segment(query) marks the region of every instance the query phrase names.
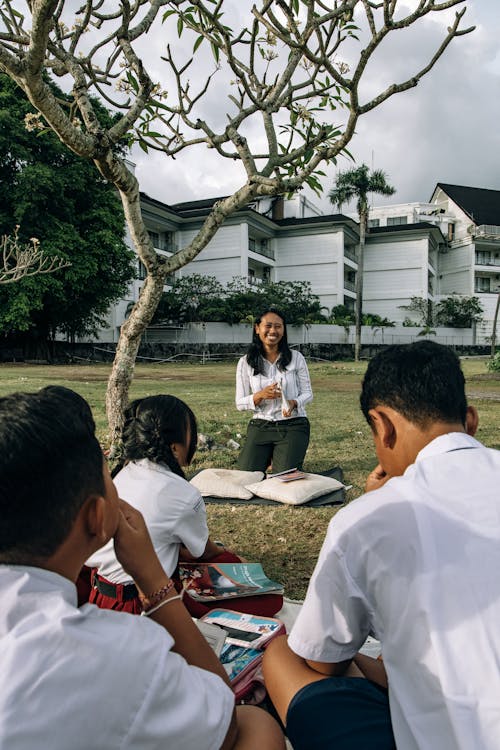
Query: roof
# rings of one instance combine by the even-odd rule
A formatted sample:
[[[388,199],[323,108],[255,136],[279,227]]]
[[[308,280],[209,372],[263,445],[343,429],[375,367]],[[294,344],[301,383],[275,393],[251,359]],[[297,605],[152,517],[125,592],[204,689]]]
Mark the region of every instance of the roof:
[[[438,183],[436,188],[441,188],[471,219],[477,225],[489,225],[500,226],[500,191],[482,188],[452,185],[444,183]]]
[[[440,231],[436,225],[430,222],[419,222],[415,223],[410,223],[394,225],[374,227],[370,227],[367,234],[372,235],[398,232],[402,231],[429,230],[436,230]]]
[[[327,215],[317,215],[306,217],[296,218],[298,217],[292,217],[276,220],[273,222],[279,226],[284,226],[303,225],[321,223],[333,223],[348,222],[352,224],[353,220],[342,214],[331,214]]]

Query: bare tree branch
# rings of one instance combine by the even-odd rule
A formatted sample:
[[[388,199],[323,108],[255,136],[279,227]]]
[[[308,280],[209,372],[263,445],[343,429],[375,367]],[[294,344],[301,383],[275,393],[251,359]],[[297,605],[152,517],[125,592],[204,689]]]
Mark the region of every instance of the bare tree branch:
[[[53,273],[71,265],[69,261],[60,257],[47,255],[41,248],[38,239],[33,238],[22,246],[19,242],[18,235],[19,228],[17,225],[12,236],[5,235],[0,238],[0,285],[13,283],[30,276]]]
[[[239,27],[232,29],[231,0],[122,0],[116,7],[101,0],[84,0],[75,12],[68,0],[30,0],[25,18],[17,9],[18,0],[0,0],[0,69],[16,81],[45,121],[71,150],[94,161],[101,174],[119,190],[132,240],[148,274],[140,299],[122,329],[106,403],[113,436],[117,434],[141,334],[150,321],[161,296],[166,276],[197,256],[229,215],[257,197],[291,193],[307,185],[319,192],[322,169],[347,148],[360,117],[398,93],[411,89],[431,70],[453,40],[473,30],[461,26],[465,10],[464,0],[419,0],[410,12],[395,0],[256,0],[238,0]],[[139,186],[116,147],[125,142],[176,157],[185,150],[204,147],[214,150],[220,159],[240,162],[245,173],[238,191],[215,206],[190,244],[166,259],[156,254],[141,215]],[[391,33],[399,33],[455,7],[455,18],[429,59],[424,59],[406,79],[382,86],[366,101],[361,100],[362,85],[369,77],[369,63]],[[139,53],[139,44],[161,24],[165,43],[155,60],[153,73]],[[73,100],[69,107],[55,99],[45,74],[49,71],[66,81]],[[100,121],[92,97],[103,98],[118,116],[107,129]],[[209,116],[204,102],[217,90],[218,116]],[[160,61],[164,63],[161,80],[157,80]]]

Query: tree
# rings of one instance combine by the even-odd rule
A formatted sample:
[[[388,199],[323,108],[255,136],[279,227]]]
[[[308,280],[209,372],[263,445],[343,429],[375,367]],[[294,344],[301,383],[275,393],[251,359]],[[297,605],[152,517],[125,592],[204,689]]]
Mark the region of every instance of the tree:
[[[142,332],[151,320],[162,295],[166,276],[192,260],[207,244],[227,217],[259,196],[274,196],[294,192],[306,184],[319,191],[323,165],[333,162],[348,146],[359,118],[399,92],[411,89],[429,72],[453,39],[472,30],[459,28],[466,8],[459,10],[434,53],[404,80],[380,87],[370,99],[360,96],[368,63],[389,35],[461,4],[465,0],[420,0],[416,8],[405,15],[395,0],[376,3],[371,0],[262,0],[257,4],[224,0],[124,0],[111,11],[99,0],[83,0],[75,14],[70,0],[30,0],[26,17],[19,12],[20,0],[0,0],[0,68],[15,80],[60,139],[77,154],[93,160],[102,175],[118,189],[134,246],[148,273],[141,296],[122,328],[107,392],[107,411],[112,440],[117,439]],[[188,245],[166,260],[155,253],[141,215],[139,185],[115,147],[125,138],[173,157],[201,145],[211,149],[221,162],[237,163],[242,173],[240,188],[215,204],[201,228]],[[165,43],[149,70],[137,50],[157,19],[163,19]],[[109,128],[98,118],[90,93],[97,93],[121,115]],[[47,70],[64,80],[73,100],[68,106],[54,95],[43,78]],[[220,79],[213,116],[205,103]],[[154,79],[161,59],[166,63],[164,84]],[[235,28],[229,26],[227,8],[234,10]],[[212,52],[215,63],[210,70],[206,52]],[[174,46],[179,34],[183,43]]]
[[[312,294],[310,282],[269,282],[254,286],[248,286],[246,279],[239,277],[235,278],[224,287],[215,277],[192,274],[175,281],[170,291],[164,294],[154,318],[158,322],[163,320],[179,322],[197,321],[237,323],[246,322],[254,318],[265,309],[273,306],[279,308],[286,316],[286,321],[292,325],[308,324],[315,322],[324,322],[319,297]]]
[[[58,257],[47,255],[41,247],[38,238],[31,238],[29,242],[21,246],[18,239],[19,225],[14,228],[14,235],[3,235],[0,239],[0,285],[18,282],[25,277],[55,272],[70,265],[69,261]]]
[[[355,361],[359,361],[360,356],[361,342],[364,258],[365,239],[368,226],[369,207],[368,202],[368,192],[389,196],[394,194],[395,189],[387,183],[386,176],[382,170],[374,170],[370,173],[369,168],[364,164],[358,167],[339,173],[335,186],[328,194],[331,203],[341,208],[343,204],[348,203],[355,198],[357,202],[357,209],[359,221],[359,240],[357,258],[357,267],[355,290],[356,294],[355,305]]]
[[[16,238],[24,250],[34,236],[48,261],[62,260],[66,267],[55,274],[25,278],[12,285],[0,287],[0,332],[19,338],[38,357],[58,328],[71,336],[82,335],[94,331],[100,324],[111,303],[122,297],[133,274],[132,254],[124,242],[124,216],[116,190],[99,175],[92,163],[70,152],[50,129],[39,129],[37,114],[22,91],[6,75],[0,74],[0,234],[9,234],[13,225],[19,225]],[[52,84],[48,89],[63,102],[64,94]],[[96,105],[102,118],[110,119],[103,108]]]
[[[435,316],[436,324],[442,326],[461,328],[469,328],[482,320],[484,311],[479,298],[474,296],[470,297],[456,295],[452,295],[440,301],[436,307]]]

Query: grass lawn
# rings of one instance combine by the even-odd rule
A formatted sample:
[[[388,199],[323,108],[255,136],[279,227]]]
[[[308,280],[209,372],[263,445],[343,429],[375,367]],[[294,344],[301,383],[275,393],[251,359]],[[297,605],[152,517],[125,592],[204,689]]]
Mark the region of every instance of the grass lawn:
[[[269,576],[283,582],[288,596],[299,599],[303,596],[329,521],[337,508],[321,508],[238,506],[207,506],[211,538],[220,539],[249,560],[260,560]],[[353,485],[347,500],[352,500],[362,492],[366,475],[376,463],[369,429],[360,412],[358,402],[360,382],[367,363],[329,362],[310,364],[310,371],[315,400],[307,408],[313,431],[304,469],[317,473],[339,464],[343,469],[346,483]],[[238,454],[223,447],[230,437],[241,443],[250,414],[237,411],[234,405],[235,363],[193,364],[168,363],[159,365],[137,365],[130,398],[161,393],[172,393],[187,402],[196,414],[200,432],[211,435],[221,447],[195,454],[192,470],[213,466],[232,468]],[[73,388],[89,401],[96,419],[99,437],[105,447],[108,440],[104,410],[104,396],[110,365],[52,366],[15,365],[0,365],[0,396],[18,390],[32,391],[49,384],[60,384]],[[487,373],[485,359],[463,359],[469,402],[478,407],[480,418],[479,439],[488,446],[500,449],[500,373]]]

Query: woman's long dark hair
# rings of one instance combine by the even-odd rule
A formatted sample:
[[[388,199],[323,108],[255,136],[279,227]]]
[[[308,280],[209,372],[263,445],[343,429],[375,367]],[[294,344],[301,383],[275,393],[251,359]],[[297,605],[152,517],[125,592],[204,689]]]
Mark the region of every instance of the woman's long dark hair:
[[[197,443],[197,426],[195,417],[192,411],[183,401],[172,395],[157,395],[135,400],[127,407],[122,435],[123,449],[122,460],[112,473],[114,477],[127,462],[146,458],[155,463],[166,465],[174,473],[184,478],[184,473],[172,451],[171,444],[176,443],[186,444],[189,426],[190,435],[187,456],[187,464],[191,462]]]
[[[272,313],[280,317],[283,323],[284,330],[282,339],[279,343],[278,348],[280,355],[276,365],[280,371],[285,371],[292,358],[292,353],[288,345],[286,321],[283,313],[279,310],[270,306],[269,308],[262,312],[254,322],[252,341],[247,351],[246,358],[248,363],[253,369],[254,375],[263,374],[264,347],[254,327],[260,324],[263,317],[268,313]]]

